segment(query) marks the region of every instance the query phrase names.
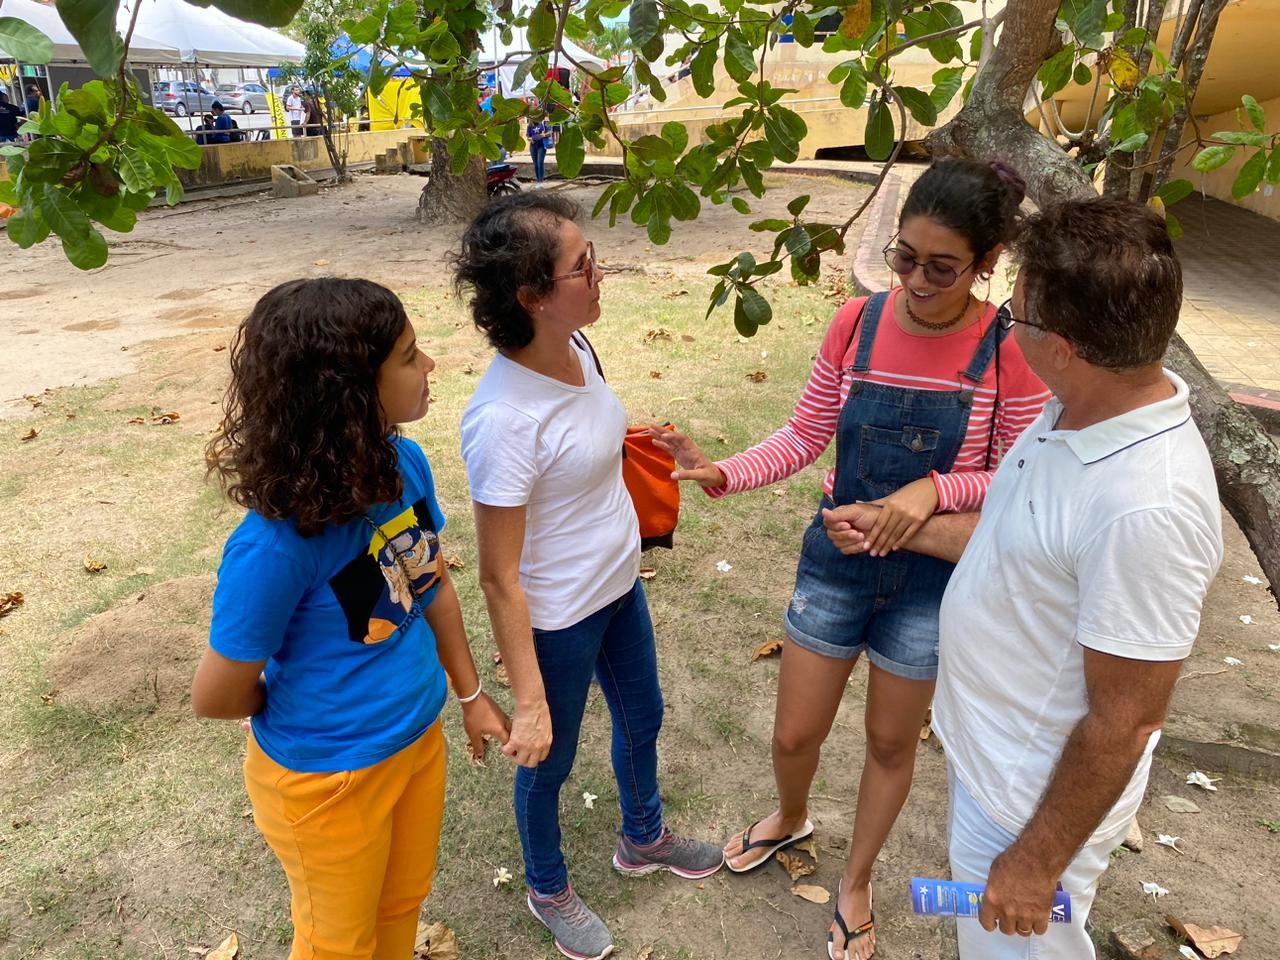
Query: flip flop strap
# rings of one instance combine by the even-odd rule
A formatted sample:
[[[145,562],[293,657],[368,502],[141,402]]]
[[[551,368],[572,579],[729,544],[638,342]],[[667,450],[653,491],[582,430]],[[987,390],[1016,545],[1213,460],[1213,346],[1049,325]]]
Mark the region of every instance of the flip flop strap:
[[[774,846],[789,843],[793,838],[793,834],[788,834],[783,837],[775,839],[765,839],[754,841],[750,840],[750,827],[744,834],[744,842],[741,853],[745,853],[750,850],[767,846]],[[753,827],[758,824],[752,824]]]
[[[838,909],[834,913],[834,920],[843,935],[845,943],[843,948],[847,951],[847,947],[852,941],[869,934],[874,930],[874,913],[870,920],[850,932],[843,917]]]

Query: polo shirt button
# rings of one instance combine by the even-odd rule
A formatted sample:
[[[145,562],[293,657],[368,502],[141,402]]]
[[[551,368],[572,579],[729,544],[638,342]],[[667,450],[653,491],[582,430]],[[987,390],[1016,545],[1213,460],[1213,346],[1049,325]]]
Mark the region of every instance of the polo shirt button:
[[[1018,462],[1018,467],[1021,468],[1023,467],[1025,463],[1025,459],[1020,459]]]
[[[1037,438],[1038,442],[1042,443],[1046,442],[1047,438],[1043,437],[1039,437],[1040,438]]]

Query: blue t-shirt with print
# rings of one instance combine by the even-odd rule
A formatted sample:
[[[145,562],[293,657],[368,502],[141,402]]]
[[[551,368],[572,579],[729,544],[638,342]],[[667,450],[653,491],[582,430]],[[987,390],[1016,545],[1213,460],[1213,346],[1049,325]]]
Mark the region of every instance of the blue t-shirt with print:
[[[404,489],[400,502],[370,508],[367,518],[325,527],[318,536],[302,537],[291,520],[268,520],[251,510],[226,542],[214,597],[210,644],[216,652],[235,661],[265,661],[266,706],[251,719],[255,738],[266,754],[285,768],[300,772],[331,772],[364,768],[380,762],[415,741],[438,717],[447,694],[446,678],[437,653],[435,636],[422,616],[439,587],[442,560],[437,535],[446,522],[436,502],[431,470],[419,446],[398,436],[391,441],[397,451]]]

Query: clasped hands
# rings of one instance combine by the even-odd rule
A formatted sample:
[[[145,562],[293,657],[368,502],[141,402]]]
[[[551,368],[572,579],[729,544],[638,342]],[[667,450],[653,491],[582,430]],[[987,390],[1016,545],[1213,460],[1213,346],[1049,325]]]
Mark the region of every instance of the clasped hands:
[[[840,552],[847,555],[867,553],[873,556],[882,557],[905,546],[935,512],[938,505],[937,488],[929,476],[906,485],[887,497],[867,502],[859,502],[822,510],[828,537]]]

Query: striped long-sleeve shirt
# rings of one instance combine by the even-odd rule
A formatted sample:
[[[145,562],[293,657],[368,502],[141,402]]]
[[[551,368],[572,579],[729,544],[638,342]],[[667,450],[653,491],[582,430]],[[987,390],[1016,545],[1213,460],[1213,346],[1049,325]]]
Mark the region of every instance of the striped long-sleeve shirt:
[[[717,463],[728,480],[723,487],[706,491],[713,497],[759,488],[791,476],[815,461],[832,441],[853,377],[847,370],[854,362],[856,344],[849,341],[864,299],[858,298],[841,306],[828,329],[807,384],[791,418],[781,429],[754,447]],[[979,510],[1000,456],[1035,419],[1051,393],[1029,368],[1011,334],[1000,347],[1000,380],[997,398],[994,363],[990,366],[982,383],[976,387],[965,438],[949,472],[931,474],[938,492],[940,513]],[[947,335],[925,337],[907,333],[892,319],[897,290],[891,296],[877,332],[865,381],[922,390],[960,390],[960,372],[966,368],[981,338],[995,318],[995,308],[989,306],[977,323]],[[996,418],[989,470],[985,470],[992,415]],[[834,468],[824,478],[824,492],[833,493]]]

